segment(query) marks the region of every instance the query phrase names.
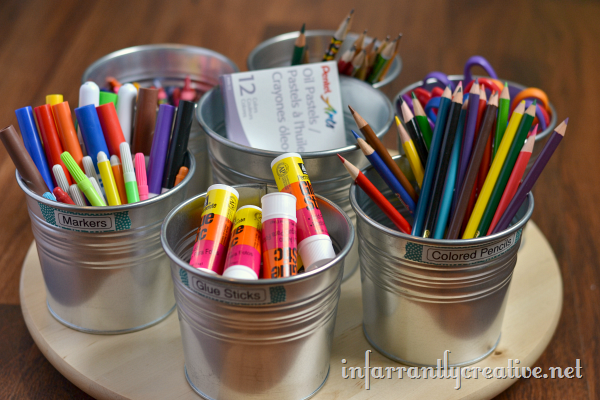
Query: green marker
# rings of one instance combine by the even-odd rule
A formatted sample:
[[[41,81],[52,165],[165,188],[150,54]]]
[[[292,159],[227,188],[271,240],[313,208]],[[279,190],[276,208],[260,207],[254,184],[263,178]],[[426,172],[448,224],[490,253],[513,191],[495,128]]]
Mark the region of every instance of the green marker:
[[[120,144],[121,163],[122,162],[124,182],[127,199],[129,204],[141,201],[140,200],[136,178],[134,169],[129,145],[126,141]]]
[[[91,182],[78,165],[70,154],[70,153],[65,151],[61,154],[61,158],[71,175],[75,180],[78,187],[84,194],[92,206],[106,206],[106,204],[96,191]]]
[[[291,63],[292,66],[301,64],[306,43],[305,32],[305,24],[303,24],[299,35],[295,42],[292,60]]]
[[[499,105],[495,137],[493,149],[492,162],[500,145],[500,144],[508,123],[508,117],[510,105],[510,96],[507,82],[506,81],[499,99]]]
[[[115,106],[116,109],[118,97],[117,94],[111,92],[101,91],[100,90],[99,97],[99,105],[107,104],[108,103],[112,102]]]

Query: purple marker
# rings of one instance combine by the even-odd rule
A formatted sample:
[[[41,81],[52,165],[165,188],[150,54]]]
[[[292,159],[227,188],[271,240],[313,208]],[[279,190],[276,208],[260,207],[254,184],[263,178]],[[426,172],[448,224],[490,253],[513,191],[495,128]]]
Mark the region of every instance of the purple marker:
[[[154,197],[161,193],[161,187],[166,158],[169,145],[169,140],[175,112],[175,107],[165,104],[160,104],[155,127],[155,133],[153,139],[148,167],[148,181],[149,197]]]

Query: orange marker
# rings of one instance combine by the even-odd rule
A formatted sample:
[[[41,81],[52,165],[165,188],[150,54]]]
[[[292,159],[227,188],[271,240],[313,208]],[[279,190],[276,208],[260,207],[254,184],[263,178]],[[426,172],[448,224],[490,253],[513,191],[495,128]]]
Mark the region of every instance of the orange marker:
[[[50,105],[44,105],[34,108],[36,118],[44,146],[44,148],[49,166],[53,166],[59,164],[63,169],[69,185],[73,183],[69,172],[61,158],[63,150],[54,121],[52,110]]]
[[[115,155],[111,155],[110,162],[117,188],[120,195],[121,204],[128,204],[127,197],[125,194],[126,192],[122,168],[119,156]]]
[[[187,175],[189,171],[189,170],[187,167],[183,166],[179,169],[178,175],[177,173],[174,185],[174,186],[178,185]]]
[[[82,170],[84,168],[82,162],[83,154],[72,119],[72,115],[70,110],[69,103],[65,101],[52,106],[53,113],[56,121],[56,125],[64,151],[68,151]]]

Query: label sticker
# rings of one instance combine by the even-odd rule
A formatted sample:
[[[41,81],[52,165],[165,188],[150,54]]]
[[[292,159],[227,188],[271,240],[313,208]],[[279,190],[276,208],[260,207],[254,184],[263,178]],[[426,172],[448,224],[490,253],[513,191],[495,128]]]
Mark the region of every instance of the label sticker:
[[[113,213],[109,214],[101,213],[79,213],[55,208],[38,202],[42,214],[46,222],[54,226],[73,231],[86,232],[102,232],[121,231],[131,229],[131,221],[127,211]]]

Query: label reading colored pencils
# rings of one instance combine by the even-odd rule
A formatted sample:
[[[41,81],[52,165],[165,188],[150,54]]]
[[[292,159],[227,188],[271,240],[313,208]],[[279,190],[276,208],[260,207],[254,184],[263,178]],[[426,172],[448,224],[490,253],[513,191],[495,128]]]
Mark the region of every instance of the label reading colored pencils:
[[[287,152],[303,152],[318,151],[344,147],[346,142],[339,77],[336,62],[326,62],[223,75],[220,79],[225,108],[227,136],[232,141],[259,149]]]
[[[63,210],[48,206],[42,203],[38,203],[43,217],[47,223],[60,228],[73,231],[86,232],[106,232],[127,230],[132,228],[132,224],[128,211],[107,214],[105,213],[80,213]]]

